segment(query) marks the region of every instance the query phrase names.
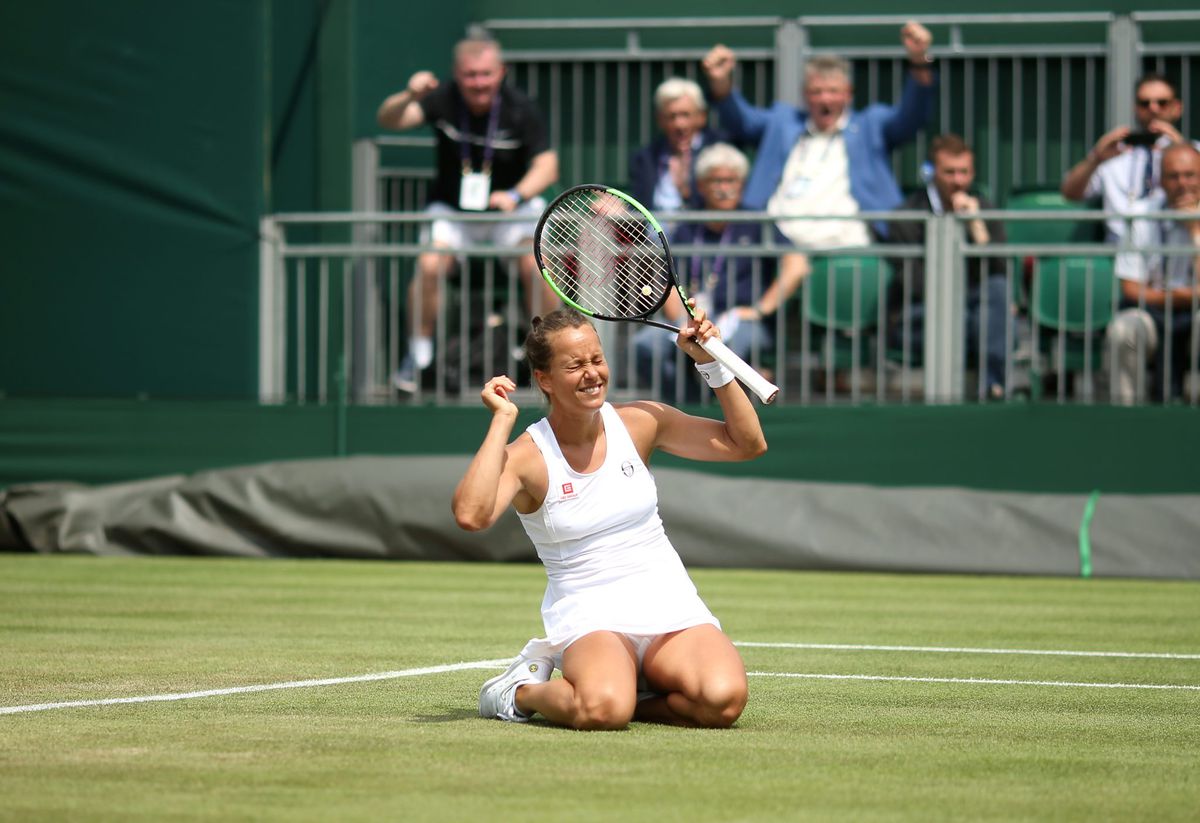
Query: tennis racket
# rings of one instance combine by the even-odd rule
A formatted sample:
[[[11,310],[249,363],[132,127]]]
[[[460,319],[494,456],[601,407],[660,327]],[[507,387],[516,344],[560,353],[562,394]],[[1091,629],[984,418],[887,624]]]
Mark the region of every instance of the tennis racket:
[[[618,190],[595,184],[583,184],[568,189],[555,198],[542,215],[536,228],[534,247],[536,260],[544,278],[564,302],[590,317],[613,321],[634,321],[679,333],[679,328],[650,318],[666,301],[672,289],[677,291],[690,315],[696,315],[678,278],[665,234],[654,216],[632,197]],[[728,369],[766,404],[772,403],[780,390],[716,338],[698,342],[704,350]]]

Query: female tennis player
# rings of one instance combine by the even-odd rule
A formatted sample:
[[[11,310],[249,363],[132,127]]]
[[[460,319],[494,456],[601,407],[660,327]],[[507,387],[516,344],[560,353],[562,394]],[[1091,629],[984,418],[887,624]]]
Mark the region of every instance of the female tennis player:
[[[692,416],[660,402],[607,403],[609,369],[598,335],[588,319],[571,308],[561,308],[535,320],[524,345],[537,385],[549,402],[549,414],[508,443],[519,410],[509,397],[517,385],[505,375],[488,380],[480,395],[493,416],[487,435],[454,493],[453,509],[459,526],[472,531],[489,527],[512,504],[546,568],[548,584],[541,609],[547,638],[531,640],[509,670],[485,683],[480,696],[480,716],[521,723],[537,713],[553,723],[577,729],[623,729],[632,719],[700,727],[728,728],[741,714],[747,699],[747,679],[740,655],[700,597],[664,531],[658,512],[656,486],[646,467],[656,448],[684,458],[713,461],[749,460],[766,452],[766,442],[755,408],[731,373],[713,360],[695,340],[720,336],[701,310],[679,333],[677,343],[694,361],[719,399],[724,421]],[[554,668],[561,669],[562,678],[550,679]]]

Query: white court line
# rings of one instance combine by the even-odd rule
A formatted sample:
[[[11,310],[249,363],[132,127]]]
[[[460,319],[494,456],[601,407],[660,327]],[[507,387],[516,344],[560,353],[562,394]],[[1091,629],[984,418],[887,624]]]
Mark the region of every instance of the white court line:
[[[734,645],[740,647],[823,650],[882,651],[895,651],[941,653],[1036,655],[1115,658],[1200,660],[1200,654],[1109,651],[1020,649],[954,647],[836,644],[735,641]]]
[[[295,681],[225,688],[190,692],[118,698],[99,699],[0,707],[0,715],[68,708],[137,703],[175,701],[187,699],[310,687],[384,680],[473,669],[505,667],[512,662],[512,657],[503,659],[486,660],[353,676]]]
[[[1092,682],[1046,681],[1003,679],[951,678],[900,676],[825,674],[811,674],[776,672],[748,672],[746,676],[807,679],[881,681],[913,682],[955,684],[1052,686],[1062,687],[1123,689],[1178,690],[1200,691],[1200,685],[1170,684],[1140,684]]]
[[[0,707],[0,715],[14,714],[58,709],[109,705],[175,701],[188,699],[384,680],[472,669],[504,668],[513,658],[502,658],[344,677],[294,681],[177,693]],[[1052,650],[1039,650],[831,644],[782,643],[738,641],[734,644],[739,647],[844,650],[908,651],[950,653],[1018,654],[1099,657],[1190,659],[1200,659],[1200,654],[1186,654]],[[1200,690],[1200,685],[1048,681],[898,676],[749,672],[748,676],[810,679],[1013,685],[1130,689],[1179,690]]]

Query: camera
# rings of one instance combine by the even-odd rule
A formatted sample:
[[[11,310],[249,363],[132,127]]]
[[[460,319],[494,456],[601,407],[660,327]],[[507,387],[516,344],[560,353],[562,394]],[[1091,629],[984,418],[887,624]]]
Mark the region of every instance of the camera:
[[[1125,145],[1131,147],[1151,147],[1156,144],[1161,135],[1149,132],[1139,132],[1127,135],[1121,142]]]

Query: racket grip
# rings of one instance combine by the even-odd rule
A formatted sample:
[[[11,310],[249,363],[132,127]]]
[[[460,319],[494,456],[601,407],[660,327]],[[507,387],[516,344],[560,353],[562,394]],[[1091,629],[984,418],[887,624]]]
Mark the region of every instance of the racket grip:
[[[780,389],[769,381],[724,344],[720,339],[715,337],[700,342],[701,347],[716,360],[728,369],[765,404],[773,403]]]

